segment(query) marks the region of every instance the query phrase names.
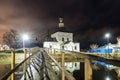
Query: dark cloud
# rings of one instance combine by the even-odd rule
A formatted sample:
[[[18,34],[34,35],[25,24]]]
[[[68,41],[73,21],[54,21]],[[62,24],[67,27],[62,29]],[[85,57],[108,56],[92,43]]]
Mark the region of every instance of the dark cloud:
[[[69,31],[74,32],[75,36],[78,41],[84,41],[89,39],[92,42],[97,42],[97,41],[104,33],[108,32],[112,32],[116,36],[120,35],[119,27],[120,25],[120,10],[119,12],[120,6],[120,1],[118,0],[99,0],[101,1],[95,0],[51,0],[53,1],[49,0],[0,0],[0,34],[2,34],[7,30],[11,28],[15,28],[16,29],[20,32],[24,32],[28,31],[29,32],[33,32],[45,35],[48,29],[52,30],[53,32],[56,27],[57,29],[58,21],[59,23],[58,18],[62,16],[64,19],[65,26]]]

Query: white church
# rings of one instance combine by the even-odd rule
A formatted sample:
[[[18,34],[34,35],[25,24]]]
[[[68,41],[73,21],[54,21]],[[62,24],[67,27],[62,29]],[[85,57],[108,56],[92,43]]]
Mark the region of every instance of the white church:
[[[58,26],[60,30],[59,30],[53,34],[51,34],[51,38],[54,40],[50,41],[52,40],[48,41],[45,41],[43,45],[44,48],[58,49],[66,50],[80,52],[80,44],[77,42],[73,42],[73,33],[63,31],[60,29],[64,29],[64,27],[63,18],[59,18],[59,22]]]

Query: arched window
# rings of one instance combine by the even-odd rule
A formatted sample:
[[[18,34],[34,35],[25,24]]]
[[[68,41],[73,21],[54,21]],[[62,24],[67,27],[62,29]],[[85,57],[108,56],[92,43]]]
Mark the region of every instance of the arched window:
[[[77,50],[77,47],[75,45],[75,50]]]
[[[75,63],[75,68],[77,65],[77,63]]]
[[[69,38],[67,38],[67,41],[69,41]]]
[[[62,41],[64,41],[64,38],[62,36]]]
[[[52,48],[51,44],[50,47],[51,48]]]
[[[62,46],[63,51],[64,50],[64,46]]]

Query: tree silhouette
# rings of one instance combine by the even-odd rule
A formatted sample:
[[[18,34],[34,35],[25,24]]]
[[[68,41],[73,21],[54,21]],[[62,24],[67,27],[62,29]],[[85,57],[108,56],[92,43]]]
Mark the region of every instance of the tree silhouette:
[[[96,44],[91,44],[90,47],[93,51],[94,50],[98,48],[98,45]]]
[[[12,29],[9,31],[4,33],[3,36],[3,43],[6,44],[11,48],[15,48],[17,45],[17,35],[18,35],[16,30]]]

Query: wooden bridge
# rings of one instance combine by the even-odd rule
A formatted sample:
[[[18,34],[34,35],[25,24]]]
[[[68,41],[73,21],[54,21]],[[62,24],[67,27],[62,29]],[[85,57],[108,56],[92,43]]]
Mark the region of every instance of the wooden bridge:
[[[38,48],[34,53],[30,54],[30,53],[28,50],[24,49],[24,60],[19,64],[15,66],[15,53],[14,51],[10,52],[12,53],[12,60],[11,67],[11,71],[10,71],[3,76],[0,80],[75,80],[75,79],[72,74],[67,71],[66,72],[65,66],[65,62],[75,62],[73,61],[85,62],[84,70],[85,76],[85,80],[92,80],[92,67],[91,65],[92,61],[100,61],[120,67],[120,60],[111,59],[89,54],[88,53],[78,52],[70,51],[60,50],[44,48]],[[29,55],[30,56],[26,57],[26,53],[28,53]]]

